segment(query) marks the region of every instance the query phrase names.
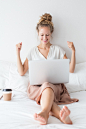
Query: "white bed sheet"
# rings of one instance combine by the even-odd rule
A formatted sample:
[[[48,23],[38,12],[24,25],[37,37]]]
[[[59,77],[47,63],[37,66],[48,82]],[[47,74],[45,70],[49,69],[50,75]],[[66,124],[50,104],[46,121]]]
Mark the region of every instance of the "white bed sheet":
[[[41,106],[36,104],[36,102],[28,98],[27,94],[21,93],[23,92],[13,91],[13,94],[14,96],[11,101],[3,101],[3,97],[0,101],[0,129],[40,129],[38,128],[43,129],[86,129],[86,91],[82,91],[69,94],[74,98],[78,98],[79,100],[80,101],[75,103],[69,104],[67,104],[67,105],[71,112],[70,117],[73,122],[73,125],[70,125],[64,124],[59,120],[56,118],[52,116],[50,116],[48,120],[48,124],[46,125],[40,125],[38,121],[34,120],[33,115],[36,111],[37,113],[41,111]],[[61,109],[63,106],[64,105],[60,105]],[[1,94],[1,90],[0,92]]]

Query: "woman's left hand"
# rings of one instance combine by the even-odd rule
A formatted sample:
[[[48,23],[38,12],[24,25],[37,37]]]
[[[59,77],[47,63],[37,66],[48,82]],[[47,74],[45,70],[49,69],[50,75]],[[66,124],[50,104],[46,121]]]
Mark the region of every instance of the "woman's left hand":
[[[69,49],[70,47],[72,51],[75,51],[75,48],[73,42],[71,42],[67,41]]]

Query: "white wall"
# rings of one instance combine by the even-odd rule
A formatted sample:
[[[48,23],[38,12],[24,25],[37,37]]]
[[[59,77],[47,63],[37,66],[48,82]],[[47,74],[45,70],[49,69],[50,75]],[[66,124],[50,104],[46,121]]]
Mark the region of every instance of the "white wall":
[[[53,44],[57,44],[63,48],[66,52],[69,59],[71,56],[71,51],[68,47],[67,45],[67,41],[73,41],[76,49],[76,61],[77,63],[84,62],[86,61],[86,0],[0,0],[0,60],[10,61],[12,62],[16,62],[16,44],[22,41],[23,45],[22,44],[21,56],[22,62],[24,61],[27,53],[30,48],[39,44],[39,42],[37,39],[36,25],[41,15],[45,13],[50,13],[53,17],[53,21],[55,28],[55,30],[53,34],[53,38],[51,42]]]

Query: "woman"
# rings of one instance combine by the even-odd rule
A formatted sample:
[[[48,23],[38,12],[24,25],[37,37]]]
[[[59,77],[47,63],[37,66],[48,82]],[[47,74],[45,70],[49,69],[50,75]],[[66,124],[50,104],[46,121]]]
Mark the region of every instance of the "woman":
[[[67,90],[64,84],[58,84],[60,85],[55,84],[55,85],[48,82],[44,82],[40,87],[35,85],[30,85],[30,82],[28,86],[27,93],[30,99],[34,100],[39,104],[41,105],[42,110],[39,114],[35,113],[34,115],[34,119],[37,120],[43,125],[47,124],[47,122],[50,114],[51,115],[52,115],[59,119],[62,122],[66,124],[72,124],[72,122],[69,116],[70,112],[70,110],[65,105],[61,110],[60,107],[57,105],[63,104],[67,104],[71,103],[76,102],[79,100],[77,99],[71,99]],[[56,45],[52,45],[50,42],[51,36],[54,30],[54,27],[52,21],[52,17],[50,14],[44,13],[46,14],[42,15],[37,25],[36,30],[37,30],[40,41],[40,43],[39,45],[32,48],[28,54],[26,59],[23,65],[22,64],[20,57],[20,51],[22,46],[22,42],[17,44],[16,45],[17,59],[17,63],[19,74],[22,76],[26,73],[29,68],[28,63],[29,60],[37,60],[44,59],[42,60],[55,59],[67,59],[67,57],[65,52],[63,49]],[[68,47],[72,50],[72,54],[70,64],[70,72],[73,73],[75,68],[75,48],[72,42],[67,41],[68,45]]]

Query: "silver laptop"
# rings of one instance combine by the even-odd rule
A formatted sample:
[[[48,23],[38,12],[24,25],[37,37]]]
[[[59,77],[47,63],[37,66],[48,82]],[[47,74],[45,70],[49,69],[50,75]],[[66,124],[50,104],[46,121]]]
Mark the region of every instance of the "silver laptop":
[[[52,60],[37,60],[29,61],[29,75],[30,85],[40,85],[44,83],[45,82],[49,82],[53,84],[65,83],[69,82],[69,59],[54,59]]]

